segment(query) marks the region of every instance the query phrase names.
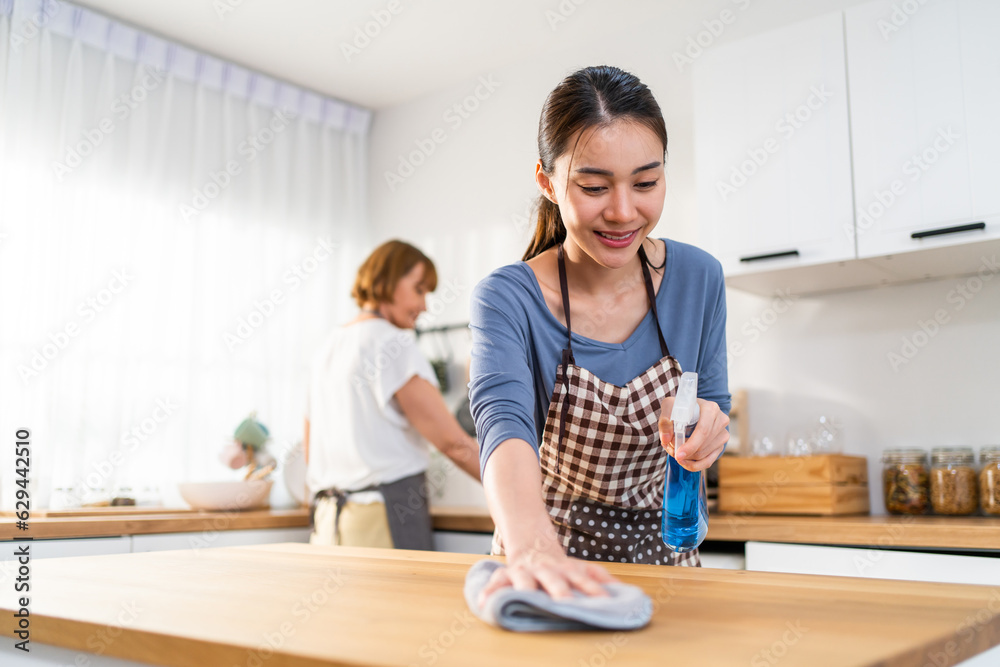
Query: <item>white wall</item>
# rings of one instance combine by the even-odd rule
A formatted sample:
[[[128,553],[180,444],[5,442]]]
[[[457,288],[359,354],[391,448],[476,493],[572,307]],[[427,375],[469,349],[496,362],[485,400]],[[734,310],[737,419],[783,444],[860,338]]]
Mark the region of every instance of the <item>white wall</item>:
[[[435,259],[443,284],[451,280],[454,294],[424,326],[467,321],[470,288],[493,268],[520,259],[532,227],[525,210],[537,194],[533,181],[537,120],[544,97],[561,78],[578,67],[605,62],[633,71],[651,87],[664,111],[669,137],[667,202],[656,234],[695,244],[698,239],[696,194],[693,179],[691,68],[679,72],[671,57],[703,23],[734,3],[717,2],[705,7],[703,18],[685,12],[683,28],[672,25],[669,5],[660,16],[641,19],[634,30],[582,35],[579,41],[545,60],[526,62],[483,74],[501,85],[454,129],[442,116],[450,107],[475,91],[477,80],[376,114],[371,142],[369,210],[377,241],[396,236],[415,242]],[[750,428],[783,440],[789,430],[806,427],[821,411],[844,421],[845,451],[869,456],[871,472],[878,471],[877,456],[885,447],[1000,444],[1000,435],[993,417],[1000,397],[1000,280],[989,283],[959,310],[946,298],[963,278],[800,299],[774,320],[769,317],[770,300],[730,289],[728,340],[743,342],[744,352],[730,362],[730,388],[750,388],[773,409]],[[715,43],[805,16],[808,10],[789,2],[774,0],[752,8],[758,14],[735,24]],[[908,363],[893,369],[886,357],[940,308],[946,308],[952,317]],[[386,185],[385,172],[398,169],[400,157],[439,126],[447,139],[393,191]],[[483,504],[481,490],[468,479],[456,479],[437,495],[441,502]],[[854,3],[831,1],[810,3],[808,15],[815,15]],[[883,513],[879,476],[872,476],[872,513]],[[448,337],[462,361],[467,347],[467,335],[461,332]],[[572,19],[557,30],[573,31]],[[650,30],[663,32],[663,39],[652,39]],[[429,340],[425,342],[429,354],[438,354]]]

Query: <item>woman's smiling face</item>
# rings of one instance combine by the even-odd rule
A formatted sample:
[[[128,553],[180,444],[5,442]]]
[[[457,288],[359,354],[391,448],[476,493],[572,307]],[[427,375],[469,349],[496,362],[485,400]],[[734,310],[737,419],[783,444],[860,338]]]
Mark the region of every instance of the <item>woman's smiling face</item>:
[[[566,244],[568,253],[574,245],[599,265],[609,268],[620,268],[633,259],[643,241],[656,225],[662,212],[665,194],[664,147],[654,132],[643,124],[625,120],[585,129],[575,135],[569,143],[576,148],[575,152],[568,151],[556,159],[552,175],[545,175],[540,168],[536,168],[536,179],[544,194],[558,204],[567,235]]]
[[[381,303],[378,309],[387,320],[396,326],[403,329],[415,329],[418,316],[426,310],[426,296],[429,290],[425,280],[426,269],[424,263],[418,262],[412,269],[400,278],[394,290],[392,303]]]

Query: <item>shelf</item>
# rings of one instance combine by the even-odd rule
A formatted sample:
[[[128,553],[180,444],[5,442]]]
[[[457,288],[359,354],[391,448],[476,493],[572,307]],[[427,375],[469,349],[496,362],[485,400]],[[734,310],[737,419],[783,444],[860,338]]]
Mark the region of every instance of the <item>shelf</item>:
[[[979,275],[987,280],[1000,271],[1000,239],[955,245],[946,245],[880,257],[806,266],[786,267],[727,277],[726,282],[727,287],[771,298],[779,291],[801,296],[812,296],[886,286]]]

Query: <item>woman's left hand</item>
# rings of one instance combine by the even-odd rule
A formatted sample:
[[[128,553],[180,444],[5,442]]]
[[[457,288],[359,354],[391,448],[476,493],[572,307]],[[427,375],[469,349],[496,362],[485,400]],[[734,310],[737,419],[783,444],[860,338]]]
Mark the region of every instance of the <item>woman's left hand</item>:
[[[659,421],[659,431],[662,444],[669,454],[673,456],[682,467],[692,472],[707,469],[718,458],[729,439],[730,435],[726,429],[730,422],[729,418],[715,402],[698,399],[700,414],[699,420],[693,432],[681,448],[675,451],[674,442],[674,427],[670,417],[674,403],[674,396],[663,399]]]

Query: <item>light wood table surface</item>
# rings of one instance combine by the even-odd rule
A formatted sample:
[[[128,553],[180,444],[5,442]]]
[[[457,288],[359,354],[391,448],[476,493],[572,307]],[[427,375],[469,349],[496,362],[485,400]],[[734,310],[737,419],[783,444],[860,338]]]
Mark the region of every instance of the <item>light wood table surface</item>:
[[[888,516],[844,516],[832,517],[714,514],[710,518],[707,540],[712,541],[753,541],[905,548],[980,550],[1000,551],[1000,517]],[[31,517],[29,532],[17,531],[12,517],[4,517],[0,522],[0,541],[29,536],[36,538],[64,538],[221,530],[308,527],[308,511],[304,509],[287,509],[234,512],[193,512],[142,514],[134,512],[118,515],[56,518]],[[430,509],[435,530],[492,533],[494,525],[486,507],[436,506]]]
[[[642,587],[654,599],[655,615],[649,627],[633,633],[586,633],[516,634],[492,628],[470,615],[462,595],[464,576],[476,555],[283,544],[39,560],[31,562],[31,641],[85,651],[100,637],[115,637],[102,645],[108,655],[157,664],[191,667],[264,664],[269,667],[335,665],[409,665],[479,667],[506,665],[688,665],[702,667],[743,665],[923,667],[953,665],[1000,642],[1000,589],[988,587],[622,564],[605,566],[622,580]],[[15,609],[9,563],[0,594],[0,609]],[[9,621],[0,624],[0,632],[10,636],[14,629]]]

